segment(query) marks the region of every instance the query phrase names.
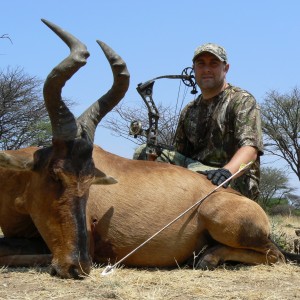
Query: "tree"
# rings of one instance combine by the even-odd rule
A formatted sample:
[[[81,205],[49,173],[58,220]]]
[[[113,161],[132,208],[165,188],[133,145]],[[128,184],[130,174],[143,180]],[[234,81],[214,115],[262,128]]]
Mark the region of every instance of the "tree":
[[[8,34],[2,34],[0,37],[0,39],[8,39],[12,44],[12,41],[9,36]]]
[[[33,145],[40,146],[49,144],[51,136],[51,127],[49,121],[48,116],[41,93],[41,81],[35,77],[30,76],[24,73],[23,69],[18,67],[14,69],[8,68],[6,71],[0,70],[0,149],[5,150],[17,149],[19,148]]]
[[[285,173],[281,170],[277,168],[269,167],[261,167],[260,193],[258,201],[265,210],[273,199],[277,199],[278,205],[282,199],[289,193],[295,190],[291,187],[290,187],[288,182],[288,178]]]
[[[262,126],[265,139],[266,152],[284,159],[293,172],[295,173],[300,181],[300,92],[297,87],[292,90],[290,94],[280,94],[274,90],[268,93],[262,105]]]
[[[129,135],[130,123],[137,120],[141,122],[143,129],[148,129],[149,125],[148,118],[148,113],[147,108],[142,106],[138,108],[134,106],[134,108],[120,104],[115,107],[105,121],[104,121],[102,126],[110,130],[117,136],[119,136],[129,140],[136,144],[140,145],[146,142],[146,136],[138,136],[135,138],[131,135]],[[167,145],[172,145],[178,120],[178,115],[175,108],[171,106],[163,106],[161,103],[156,106],[160,114],[159,123],[158,142]]]
[[[289,193],[288,195],[287,193],[287,198],[291,206],[292,206],[297,209],[300,209],[300,196],[298,195],[293,194]]]

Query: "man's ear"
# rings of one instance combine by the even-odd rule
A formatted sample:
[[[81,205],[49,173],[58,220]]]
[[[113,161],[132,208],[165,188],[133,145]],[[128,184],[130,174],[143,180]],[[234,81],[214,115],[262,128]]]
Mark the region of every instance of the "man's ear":
[[[230,67],[231,66],[227,63],[225,66],[225,72],[227,73]]]
[[[91,183],[94,184],[101,184],[105,185],[114,184],[118,182],[117,180],[110,176],[108,176],[104,173],[98,169],[96,167],[95,173],[95,177],[93,182]]]

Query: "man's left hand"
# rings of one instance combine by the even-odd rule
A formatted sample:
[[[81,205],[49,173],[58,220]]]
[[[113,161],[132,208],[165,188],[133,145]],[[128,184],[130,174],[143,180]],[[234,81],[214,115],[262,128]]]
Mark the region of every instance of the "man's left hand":
[[[215,185],[219,186],[220,185],[230,177],[232,176],[231,172],[227,169],[223,169],[223,168],[221,169],[212,170],[200,171],[196,171],[199,173],[206,175],[209,180]],[[230,180],[223,185],[224,188],[226,188],[229,186],[230,182]]]

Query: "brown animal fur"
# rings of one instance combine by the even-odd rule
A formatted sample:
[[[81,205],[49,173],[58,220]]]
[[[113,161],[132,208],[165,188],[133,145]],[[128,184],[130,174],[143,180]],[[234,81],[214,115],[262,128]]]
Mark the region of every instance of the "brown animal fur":
[[[53,69],[47,78],[44,88],[45,103],[51,120],[53,135],[52,146],[44,149],[32,148],[0,152],[0,225],[5,237],[0,240],[0,265],[21,265],[48,264],[51,258],[52,273],[64,278],[77,278],[90,272],[91,261],[105,263],[118,261],[183,212],[216,188],[204,176],[180,167],[157,162],[135,161],[119,157],[93,145],[94,133],[98,123],[123,97],[129,85],[129,75],[125,63],[113,50],[103,43],[99,43],[110,63],[115,78],[111,89],[88,109],[76,120],[62,101],[60,92],[66,81],[85,63],[88,56],[85,46],[72,36],[55,25],[44,20],[45,23],[67,43],[71,50],[70,56]],[[222,262],[231,260],[250,264],[271,263],[284,260],[284,256],[270,240],[270,226],[266,214],[258,204],[238,194],[230,188],[226,189],[220,188],[197,207],[186,214],[129,257],[123,262],[129,266],[137,266],[168,267],[183,263],[201,251],[204,246],[208,245],[207,250],[197,265],[201,268],[213,268]],[[295,259],[300,262],[299,255]]]
[[[91,185],[86,215],[90,244],[90,254],[95,262],[105,263],[119,260],[192,205],[205,196],[215,187],[204,176],[179,167],[161,163],[130,160],[108,153],[95,145],[93,155],[96,167],[118,179],[118,183],[113,185]],[[221,262],[233,260],[250,264],[271,263],[284,260],[283,256],[269,239],[270,227],[266,214],[258,204],[230,189],[221,189],[210,196],[196,208],[185,215],[127,259],[124,264],[131,266],[150,266],[165,267],[183,263],[204,247],[208,242],[213,247],[205,254],[198,266],[204,268],[216,267]],[[21,172],[17,175],[3,168],[0,179],[11,178],[1,194],[0,225],[5,235],[30,238],[42,232],[48,244],[54,231],[65,236],[62,240],[66,241],[65,252],[72,251],[66,246],[74,242],[74,227],[67,225],[70,218],[69,204],[65,207],[58,205],[51,214],[51,209],[54,205],[50,190],[44,192],[38,197],[29,194],[24,198],[24,191],[28,185],[33,185],[36,180],[33,171]],[[29,216],[33,216],[36,227]],[[49,245],[50,250],[58,246]],[[32,148],[32,156],[36,149]],[[36,194],[36,188],[31,191]],[[32,198],[35,203],[31,203]]]
[[[127,160],[103,151],[98,147],[94,147],[94,162],[105,172],[118,179],[118,184],[106,186],[91,186],[88,204],[88,211],[94,223],[93,236],[99,242],[95,244],[94,260],[105,263],[109,257],[111,261],[120,259],[199,200],[205,196],[215,188],[203,175],[192,172],[183,168],[162,163]],[[238,194],[234,190],[222,188],[204,201],[199,207],[188,213],[156,237],[125,261],[126,265],[139,266],[174,266],[183,262],[192,256],[193,252],[198,253],[212,237],[213,241],[233,248],[224,257],[220,256],[218,261],[237,260],[243,262],[242,253],[244,253],[246,263],[270,263],[280,260],[284,260],[282,255],[269,240],[270,226],[266,214],[258,204]],[[253,259],[242,249],[250,249],[256,251],[257,255]],[[239,250],[240,260],[234,252],[235,248]],[[99,201],[99,193],[106,195]],[[272,256],[276,250],[276,259]]]

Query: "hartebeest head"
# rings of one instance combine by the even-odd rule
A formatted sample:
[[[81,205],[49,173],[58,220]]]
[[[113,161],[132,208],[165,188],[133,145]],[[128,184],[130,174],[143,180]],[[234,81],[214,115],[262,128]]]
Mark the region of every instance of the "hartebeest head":
[[[112,183],[117,182],[95,168],[92,156],[94,136],[96,128],[101,119],[124,97],[129,85],[129,74],[124,61],[110,48],[102,42],[97,41],[110,63],[114,79],[114,83],[109,91],[86,110],[80,117],[76,119],[62,100],[61,91],[66,82],[85,64],[89,54],[84,44],[69,33],[45,20],[41,20],[67,44],[70,49],[70,55],[55,67],[48,76],[44,85],[44,98],[47,110],[51,121],[53,137],[51,147],[36,151],[32,168],[33,172],[30,188],[25,191],[26,207],[37,228],[53,254],[53,273],[65,278],[76,278],[83,274],[89,274],[91,265],[88,248],[88,239],[86,225],[86,205],[91,184],[96,183]]]

